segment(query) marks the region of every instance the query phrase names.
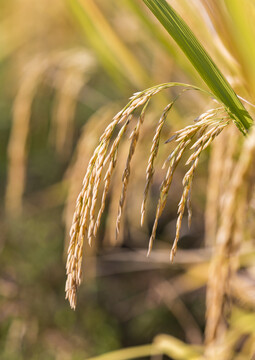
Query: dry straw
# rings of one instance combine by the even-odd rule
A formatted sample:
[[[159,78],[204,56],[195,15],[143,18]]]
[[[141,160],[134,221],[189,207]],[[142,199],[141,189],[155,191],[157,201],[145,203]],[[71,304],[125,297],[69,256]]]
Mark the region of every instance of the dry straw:
[[[77,287],[81,284],[81,270],[84,240],[87,239],[90,245],[97,233],[105,206],[107,194],[109,190],[112,177],[118,158],[118,150],[121,141],[124,137],[128,127],[137,119],[130,136],[130,144],[125,166],[122,176],[122,187],[119,202],[116,226],[116,238],[118,235],[130,176],[132,159],[139,139],[139,134],[145,118],[145,113],[151,97],[164,89],[181,84],[171,83],[154,87],[139,93],[134,94],[127,106],[116,115],[103,133],[97,146],[89,162],[81,190],[76,203],[76,207],[71,228],[66,269],[67,274],[66,291],[66,297],[69,301],[72,308],[76,306]],[[175,170],[185,151],[190,147],[192,154],[185,164],[190,166],[183,179],[183,192],[178,209],[178,217],[176,227],[176,235],[169,258],[173,261],[180,235],[181,224],[186,206],[188,210],[189,225],[191,220],[191,191],[194,173],[198,165],[199,158],[203,150],[208,147],[214,139],[230,122],[230,118],[223,106],[210,110],[198,117],[194,124],[176,132],[166,143],[175,141],[176,145],[174,149],[166,160],[164,166],[166,170],[165,177],[161,185],[159,198],[153,227],[148,249],[149,256],[155,238],[159,218],[164,209]],[[146,171],[146,181],[141,210],[141,224],[144,219],[149,189],[152,181],[154,170],[154,164],[158,151],[161,132],[167,116],[177,97],[174,101],[167,105],[162,114],[155,130]],[[99,202],[100,185],[103,179],[104,185],[102,195]],[[142,110],[138,118],[134,115],[135,110],[142,106]],[[113,135],[119,127],[114,141],[112,141]],[[193,87],[185,85],[185,90]]]

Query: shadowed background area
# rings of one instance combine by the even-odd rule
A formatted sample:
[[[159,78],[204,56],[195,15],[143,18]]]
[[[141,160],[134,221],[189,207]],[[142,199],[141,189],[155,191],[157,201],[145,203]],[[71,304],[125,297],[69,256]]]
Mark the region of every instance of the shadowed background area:
[[[192,152],[186,152],[175,172],[165,208],[159,220],[156,237],[150,257],[145,257],[154,222],[160,189],[165,173],[162,166],[176,145],[165,142],[177,131],[194,123],[200,115],[217,106],[213,99],[198,91],[183,91],[178,87],[167,89],[154,96],[148,107],[131,166],[129,183],[118,237],[115,236],[119,200],[122,192],[123,174],[133,132],[128,129],[118,150],[118,158],[97,235],[90,246],[84,243],[83,280],[78,292],[76,311],[71,310],[65,298],[65,265],[75,204],[90,159],[101,135],[114,116],[127,104],[132,94],[161,83],[180,82],[206,88],[196,71],[170,37],[141,1],[118,0],[69,0],[63,1],[1,0],[0,7],[0,193],[1,198],[0,237],[0,358],[4,360],[46,359],[53,360],[80,360],[128,347],[135,347],[132,359],[202,359],[205,352],[212,359],[248,359],[255,353],[254,232],[255,193],[254,188],[255,171],[253,161],[255,146],[254,132],[245,139],[232,123],[201,154],[194,178],[192,193],[192,226],[188,227],[188,212],[184,212],[177,253],[173,264],[168,260],[175,236],[178,205],[183,193],[182,180],[189,167],[185,164]],[[239,95],[253,104],[255,91],[254,42],[254,3],[250,0],[241,5],[239,0],[176,1],[170,0],[170,4],[181,14]],[[141,228],[141,207],[146,179],[146,171],[156,128],[164,108],[178,96],[165,121],[158,146],[158,153],[154,163],[155,172],[148,195],[144,223]],[[120,355],[109,355],[109,360],[118,359]],[[139,120],[139,112],[134,112],[134,120]],[[245,104],[252,115],[252,106]]]

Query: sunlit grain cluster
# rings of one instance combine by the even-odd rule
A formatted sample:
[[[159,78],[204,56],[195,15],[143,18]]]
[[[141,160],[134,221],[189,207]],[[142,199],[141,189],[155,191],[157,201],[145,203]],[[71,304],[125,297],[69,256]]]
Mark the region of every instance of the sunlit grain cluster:
[[[112,121],[107,127],[100,138],[99,144],[96,148],[89,162],[83,182],[82,189],[78,197],[70,233],[70,240],[66,270],[67,274],[66,295],[73,309],[76,305],[76,291],[81,282],[83,246],[85,238],[90,245],[97,233],[105,206],[113,173],[118,159],[118,151],[120,143],[129,127],[133,126],[129,136],[130,144],[125,166],[122,176],[122,187],[119,199],[118,211],[116,223],[116,237],[118,236],[126,197],[128,184],[130,176],[132,159],[139,139],[139,134],[145,118],[145,113],[151,97],[167,87],[175,86],[171,84],[164,84],[134,95],[127,106],[114,117]],[[155,238],[159,218],[166,204],[167,197],[172,181],[175,170],[186,149],[190,149],[192,153],[185,164],[190,166],[183,179],[183,193],[179,205],[175,239],[169,256],[172,262],[177,249],[183,215],[186,207],[188,211],[189,225],[191,221],[191,189],[195,170],[198,164],[199,158],[203,150],[208,147],[213,140],[229,123],[230,117],[222,106],[208,111],[197,118],[194,124],[176,132],[166,143],[176,142],[174,149],[165,161],[163,166],[166,170],[164,179],[161,186],[154,224],[149,242],[148,253],[150,253]],[[161,132],[167,116],[175,101],[171,101],[165,108],[158,122],[152,142],[146,173],[144,195],[141,208],[141,224],[143,224],[149,190],[153,179],[154,169],[154,162],[158,152]],[[140,107],[142,107],[139,117],[135,117],[134,111]],[[99,196],[101,183],[103,183],[102,195]],[[118,130],[114,140],[112,138],[117,128]]]

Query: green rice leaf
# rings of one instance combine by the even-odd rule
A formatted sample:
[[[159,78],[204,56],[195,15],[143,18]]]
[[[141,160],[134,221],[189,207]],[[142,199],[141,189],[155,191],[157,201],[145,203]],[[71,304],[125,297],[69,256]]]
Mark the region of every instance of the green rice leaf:
[[[176,12],[165,0],[143,0],[143,1],[161,23],[176,42],[193,65],[214,95],[216,99],[224,105],[237,126],[242,133],[246,134],[253,123],[253,121],[250,115],[244,107],[232,88],[224,76],[204,48],[200,43],[191,30],[181,17]]]

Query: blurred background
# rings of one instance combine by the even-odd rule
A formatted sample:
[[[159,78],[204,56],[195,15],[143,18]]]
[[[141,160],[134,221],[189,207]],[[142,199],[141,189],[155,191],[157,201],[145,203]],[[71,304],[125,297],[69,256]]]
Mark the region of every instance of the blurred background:
[[[185,173],[184,161],[177,170],[166,208],[160,220],[155,245],[150,258],[146,257],[148,242],[154,219],[160,184],[163,178],[162,166],[172,147],[164,144],[174,131],[192,123],[197,116],[214,106],[213,101],[197,92],[187,91],[176,103],[163,130],[156,167],[157,171],[150,194],[145,226],[141,229],[139,217],[149,153],[156,124],[165,106],[177,95],[179,90],[167,91],[155,97],[149,109],[133,165],[120,237],[115,241],[115,224],[121,187],[121,179],[128,142],[124,143],[116,173],[107,202],[104,218],[96,241],[91,248],[85,246],[83,282],[78,292],[77,311],[71,310],[65,298],[65,261],[73,212],[87,164],[102,132],[114,115],[126,104],[133,93],[154,85],[171,81],[177,81],[205,87],[193,68],[141,1],[118,0],[69,0],[63,1],[1,0],[0,5],[0,190],[1,194],[0,245],[0,358],[4,360],[42,359],[71,360],[84,359],[124,347],[151,343],[156,335],[163,333],[173,336],[188,344],[203,345],[205,324],[205,288],[215,235],[219,210],[217,201],[227,185],[227,176],[231,177],[231,167],[217,178],[215,174],[219,174],[219,154],[226,153],[230,143],[235,145],[228,155],[233,161],[241,151],[242,137],[233,127],[220,137],[219,144],[225,143],[225,149],[215,146],[213,161],[209,162],[211,149],[203,153],[195,177],[193,192],[193,221],[190,231],[184,218],[177,256],[173,266],[169,261],[169,253],[175,234],[176,213],[182,190],[182,178]],[[253,17],[255,4],[250,0],[245,8],[238,8],[238,1],[169,1],[183,16],[239,94],[251,101],[254,97],[254,21],[242,21]],[[248,240],[252,240],[252,218],[255,207],[254,199],[248,216],[249,226],[246,230],[247,249],[242,264],[243,269],[250,267],[249,278],[253,280],[252,255],[254,251]],[[246,310],[253,321],[254,298],[251,293]],[[207,191],[221,175],[216,193]],[[254,334],[254,326],[245,331]],[[250,174],[249,185],[255,178]]]

